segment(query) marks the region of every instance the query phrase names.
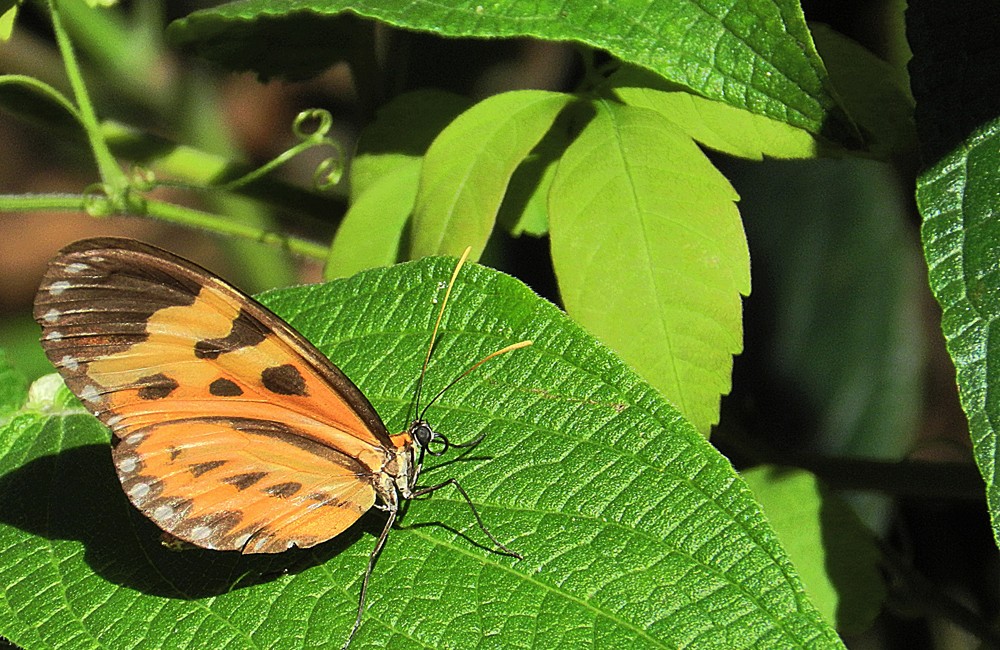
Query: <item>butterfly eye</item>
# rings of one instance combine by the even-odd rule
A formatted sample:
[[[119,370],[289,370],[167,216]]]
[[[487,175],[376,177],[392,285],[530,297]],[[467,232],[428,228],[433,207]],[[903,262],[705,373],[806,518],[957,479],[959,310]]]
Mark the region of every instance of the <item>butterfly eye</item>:
[[[411,435],[416,441],[420,447],[426,449],[431,441],[435,439],[436,435],[427,422],[421,420],[417,420],[411,425],[410,432]]]

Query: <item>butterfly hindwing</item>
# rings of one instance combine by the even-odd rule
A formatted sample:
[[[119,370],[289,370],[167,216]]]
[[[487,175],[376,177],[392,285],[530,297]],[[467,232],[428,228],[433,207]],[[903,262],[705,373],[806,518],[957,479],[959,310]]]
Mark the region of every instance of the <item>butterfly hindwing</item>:
[[[34,317],[43,326],[42,345],[72,391],[115,434],[114,463],[129,499],[168,533],[202,547],[249,552],[280,552],[292,545],[304,547],[329,539],[349,526],[375,502],[375,481],[392,443],[379,416],[356,386],[302,337],[266,308],[200,267],[152,247],[129,240],[102,238],[82,241],[65,248],[51,264],[36,296]]]

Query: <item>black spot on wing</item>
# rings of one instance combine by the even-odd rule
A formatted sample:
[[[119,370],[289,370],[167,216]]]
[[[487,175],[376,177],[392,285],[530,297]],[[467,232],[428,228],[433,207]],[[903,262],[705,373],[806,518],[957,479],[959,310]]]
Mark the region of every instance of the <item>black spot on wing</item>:
[[[138,388],[138,398],[145,400],[156,400],[166,398],[175,390],[179,387],[178,382],[172,378],[162,373],[152,375],[141,378],[135,384]]]
[[[243,391],[237,383],[225,378],[220,378],[213,381],[208,388],[211,395],[219,397],[234,397],[243,395]]]
[[[297,368],[289,363],[268,368],[261,372],[262,385],[269,391],[276,394],[283,395],[306,396],[305,380]]]
[[[221,354],[256,345],[266,338],[269,328],[243,308],[232,324],[231,331],[225,337],[199,340],[195,345],[195,356],[204,359],[216,359]]]
[[[263,492],[271,496],[278,498],[288,498],[294,495],[302,488],[302,484],[297,482],[285,482],[270,486],[264,489]]]
[[[226,461],[220,460],[212,461],[194,464],[190,465],[188,468],[192,475],[196,478],[225,464]]]
[[[238,474],[224,478],[223,482],[233,486],[242,491],[252,486],[268,475],[268,472],[248,472],[246,473]]]

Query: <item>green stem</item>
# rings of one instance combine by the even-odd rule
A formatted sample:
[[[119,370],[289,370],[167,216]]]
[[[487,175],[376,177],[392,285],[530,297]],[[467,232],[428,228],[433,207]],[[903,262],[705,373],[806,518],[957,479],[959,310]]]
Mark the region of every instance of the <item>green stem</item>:
[[[265,230],[255,226],[233,221],[221,216],[165,202],[149,200],[146,205],[145,214],[163,221],[204,230],[221,235],[228,235],[248,240],[280,246],[294,254],[323,261],[327,258],[329,251],[326,246],[293,236]]]
[[[323,261],[327,258],[329,251],[327,247],[298,237],[265,230],[255,226],[232,221],[225,217],[161,201],[148,200],[143,214],[169,223],[196,228],[220,235],[228,235],[252,241],[275,245],[300,256]],[[87,195],[69,194],[32,194],[28,195],[0,195],[0,213],[45,210],[85,211],[88,200]]]
[[[77,194],[26,194],[24,195],[0,195],[0,213],[43,210],[50,211],[84,211],[86,204],[86,196]]]
[[[80,67],[71,42],[63,26],[57,5],[57,0],[49,0],[50,13],[54,31],[70,84],[73,90],[78,110],[78,114],[88,138],[100,175],[109,197],[116,208],[123,210],[127,207],[125,203],[128,186],[128,178],[120,168],[102,136],[100,125],[84,81]]]

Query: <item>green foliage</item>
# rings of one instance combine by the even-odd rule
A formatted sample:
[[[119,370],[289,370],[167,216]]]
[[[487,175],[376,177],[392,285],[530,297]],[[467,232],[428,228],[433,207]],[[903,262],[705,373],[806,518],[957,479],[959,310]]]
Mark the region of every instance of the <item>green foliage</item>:
[[[964,410],[968,416],[976,460],[986,480],[986,492],[993,524],[994,537],[1000,542],[1000,486],[995,479],[998,459],[998,403],[994,396],[999,381],[994,360],[1000,357],[1000,342],[990,326],[1000,314],[1000,278],[997,274],[997,243],[1000,239],[996,214],[1000,206],[995,189],[1000,181],[1000,121],[994,121],[970,137],[968,146],[956,150],[926,171],[919,181],[917,197],[924,219],[922,235],[930,273],[931,287],[943,309],[942,326],[950,354],[957,367],[957,379]]]
[[[737,462],[801,462],[842,485],[858,478],[803,461],[798,451],[897,459],[909,452],[921,420],[923,340],[918,334],[914,266],[892,173],[913,168],[917,138],[928,166],[917,186],[924,248],[994,525],[1000,541],[993,320],[997,315],[997,120],[995,34],[1000,32],[988,0],[976,0],[958,14],[928,0],[911,0],[907,29],[914,50],[912,95],[902,72],[826,26],[808,26],[795,0],[483,3],[475,1],[242,0],[195,12],[165,26],[154,2],[104,10],[99,0],[46,2],[63,74],[0,74],[0,109],[36,126],[67,150],[87,152],[88,180],[76,193],[0,195],[0,210],[78,210],[96,217],[129,214],[222,235],[254,288],[288,284],[296,278],[286,252],[322,261],[329,284],[265,294],[264,300],[313,340],[359,384],[393,430],[401,428],[449,262],[437,259],[386,269],[377,267],[472,247],[473,258],[499,265],[547,246],[543,269],[566,316],[505,276],[473,266],[460,280],[428,378],[432,392],[483,355],[526,336],[536,344],[492,362],[450,391],[429,413],[436,426],[458,441],[489,433],[476,451],[436,465],[427,477],[459,477],[496,535],[525,555],[522,561],[491,553],[464,502],[446,490],[411,505],[379,562],[357,647],[837,647],[840,643],[821,615],[845,633],[866,629],[884,599],[873,538],[813,474],[755,475],[755,497],[707,440],[733,382],[734,354],[746,365],[763,357],[794,398],[768,383],[728,407],[766,412],[761,425],[780,442],[756,446],[752,423],[724,419],[715,431]],[[30,356],[15,350],[0,368],[0,634],[25,647],[254,647],[337,645],[346,637],[380,512],[369,513],[352,531],[315,550],[265,558],[164,550],[154,526],[129,507],[108,464],[107,433],[48,377],[27,388],[21,369],[37,375]],[[255,168],[225,137],[213,83],[164,42],[230,70],[251,70],[264,79],[307,80],[343,61],[350,65],[356,123],[324,111],[300,114],[287,150]],[[420,47],[432,36],[490,41],[518,37],[572,44],[575,68],[564,85],[482,94],[456,83],[440,90],[415,73],[448,68]],[[755,295],[772,301],[766,341],[743,339],[753,251]],[[291,182],[273,172],[308,149],[318,154],[313,186]],[[877,532],[888,524],[870,494],[852,504]],[[879,490],[910,494],[918,481],[900,479],[888,461]],[[993,631],[948,605],[940,608],[990,643]],[[875,162],[815,165],[820,155],[902,161],[895,169]],[[0,327],[5,348],[29,338],[16,320]],[[6,38],[20,3],[0,3],[0,38]],[[346,156],[336,135],[356,128],[356,148]],[[201,202],[181,201],[162,187],[200,191]],[[248,240],[284,250],[246,249]]]
[[[21,407],[24,401],[27,390],[27,378],[9,363],[8,355],[0,348],[0,419],[6,414],[15,411]]]
[[[488,435],[472,452],[436,461],[423,473],[428,482],[455,476],[469,492],[494,535],[523,555],[523,561],[492,553],[462,499],[446,489],[411,504],[398,530],[393,530],[373,576],[365,621],[352,647],[475,647],[502,633],[505,645],[536,647],[676,647],[696,640],[701,647],[838,647],[840,642],[808,601],[793,569],[744,484],[729,465],[680,415],[627,367],[551,305],[508,276],[474,265],[463,271],[451,299],[427,376],[429,395],[487,353],[516,340],[531,339],[535,345],[492,361],[449,391],[430,409],[427,419],[457,442]],[[25,647],[188,647],[314,647],[341,644],[352,625],[360,580],[383,515],[376,510],[339,538],[314,549],[261,558],[206,551],[169,551],[158,545],[158,530],[130,507],[112,471],[105,430],[59,388],[45,404],[37,402],[19,411],[3,428],[0,498],[0,581],[8,587],[1,633]],[[452,259],[434,258],[359,274],[349,280],[271,292],[262,299],[339,363],[369,397],[392,430],[402,429]]]
[[[905,197],[892,191],[892,173],[885,165],[859,158],[809,163],[780,161],[737,165],[748,235],[756,246],[755,282],[768,288],[777,318],[761,343],[774,350],[768,361],[814,409],[819,449],[833,456],[891,459],[903,457],[915,444],[922,395],[925,336],[918,318],[923,278],[912,232],[904,221],[886,216],[904,214]],[[852,495],[852,501],[867,524],[877,531],[885,526],[886,501],[870,495]]]
[[[980,96],[984,81],[991,84],[998,71],[996,60],[983,54],[995,45],[989,34],[1000,26],[992,6],[975,2],[958,22],[944,21],[940,8],[918,1],[913,10],[915,53],[913,67],[924,104],[918,120],[924,154],[929,163],[917,181],[916,199],[923,219],[921,233],[931,288],[943,311],[941,325],[956,371],[962,406],[968,418],[975,458],[986,484],[986,495],[995,540],[1000,543],[1000,485],[996,480],[999,404],[995,394],[1000,382],[996,370],[1000,356],[1000,342],[991,324],[1000,314],[1000,261],[997,244],[1000,239],[1000,197],[996,189],[1000,180],[1000,103],[992,96],[969,103],[968,110],[955,112],[956,101]],[[940,66],[938,61],[954,61],[956,57],[975,63],[972,74],[955,76]]]
[[[515,170],[548,131],[558,114],[571,100],[570,95],[541,91],[514,91],[488,98],[460,115],[437,136],[427,151],[422,164],[419,190],[414,208],[411,253],[418,257],[441,252],[459,252],[469,245],[473,246],[473,255],[478,258],[490,235],[508,184]]]
[[[326,278],[345,276],[365,268],[431,254],[457,254],[470,245],[475,259],[486,247],[497,224],[514,234],[552,235],[552,264],[568,312],[612,347],[682,411],[705,435],[718,419],[719,397],[729,392],[732,355],[741,351],[741,297],[749,293],[749,256],[735,204],[737,196],[694,144],[698,142],[736,156],[810,157],[819,151],[816,134],[854,146],[857,133],[830,92],[830,82],[809,38],[796,3],[783,1],[750,8],[737,3],[713,13],[684,1],[660,16],[657,4],[647,7],[638,33],[633,11],[608,6],[596,16],[581,6],[561,5],[556,21],[542,7],[505,9],[457,3],[444,12],[436,5],[235,2],[192,14],[169,26],[172,41],[231,67],[296,78],[310,75],[335,60],[345,59],[362,71],[370,68],[355,15],[376,17],[391,24],[454,36],[508,36],[521,34],[604,47],[628,63],[592,69],[576,93],[514,90],[469,106],[461,98],[425,91],[398,96],[362,132],[351,178],[350,204],[327,256]],[[105,178],[106,210],[125,205],[152,215],[236,234],[251,232],[252,221],[222,223],[155,201],[136,203],[119,179]],[[572,172],[589,141],[607,150],[595,150],[584,174]],[[587,203],[580,190],[586,186],[614,187],[600,201]],[[775,74],[747,74],[749,69],[770,70]],[[717,53],[710,65],[703,59],[709,50]]]
[[[254,69],[267,74],[304,74],[310,70],[291,64],[305,58],[297,43],[274,41],[265,53],[260,51],[261,23],[266,20],[280,26],[285,20],[302,26],[308,42],[320,42],[310,36],[327,28],[329,18],[347,12],[408,29],[424,30],[447,36],[480,37],[528,36],[557,41],[570,40],[607,51],[622,60],[632,62],[703,95],[816,133],[837,131],[842,136],[854,131],[836,104],[823,63],[816,52],[797,1],[771,0],[753,3],[732,0],[709,6],[690,0],[663,3],[647,0],[633,4],[551,0],[529,4],[455,2],[446,4],[408,1],[348,2],[305,0],[278,3],[267,0],[244,0],[197,12],[173,24],[169,32],[175,43],[197,49],[201,55],[239,69]],[[328,58],[330,48],[323,48],[314,55]],[[242,43],[247,49],[233,49],[233,43]]]

